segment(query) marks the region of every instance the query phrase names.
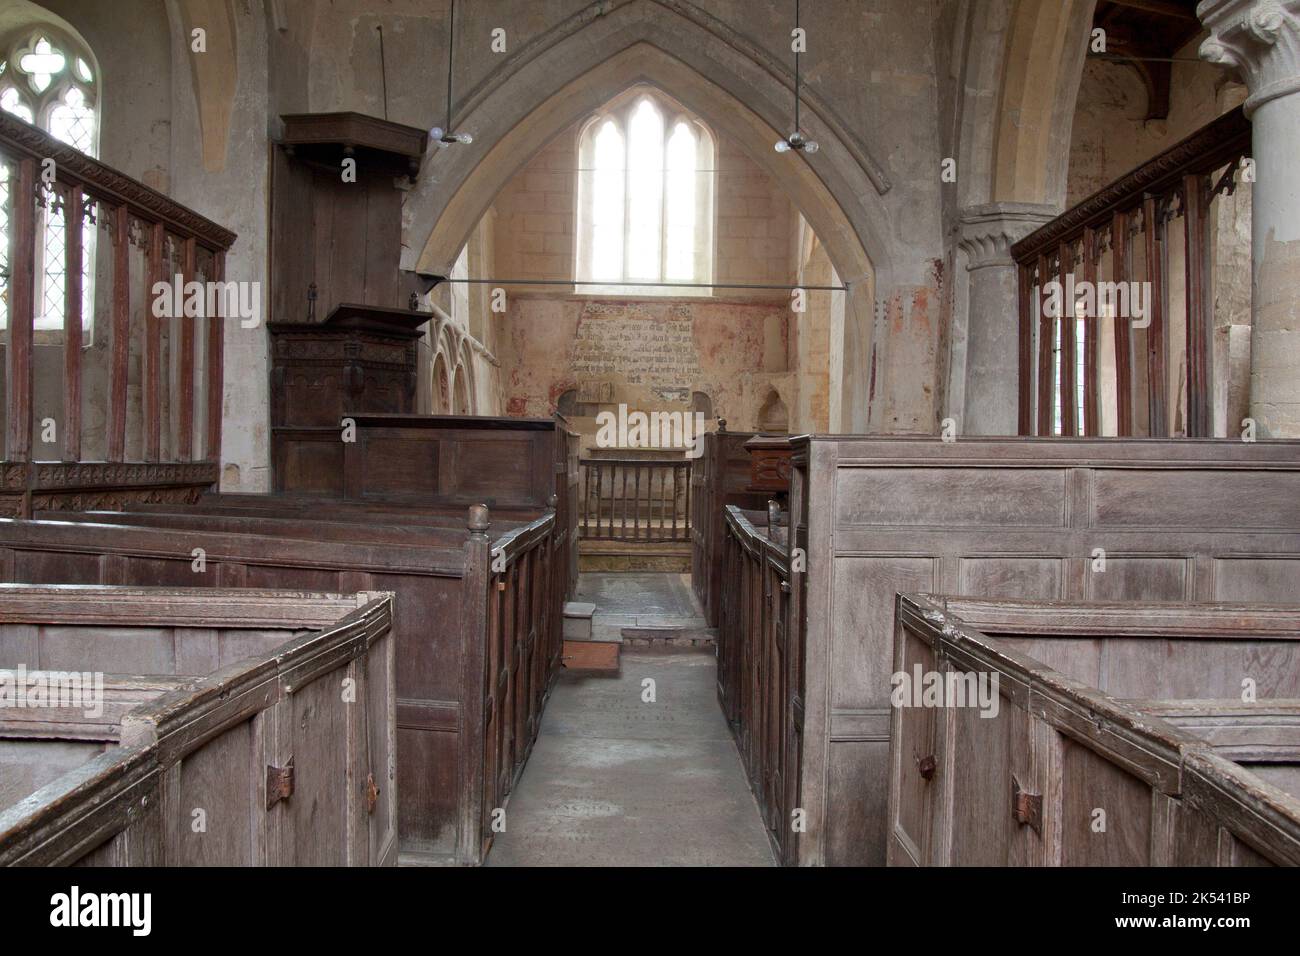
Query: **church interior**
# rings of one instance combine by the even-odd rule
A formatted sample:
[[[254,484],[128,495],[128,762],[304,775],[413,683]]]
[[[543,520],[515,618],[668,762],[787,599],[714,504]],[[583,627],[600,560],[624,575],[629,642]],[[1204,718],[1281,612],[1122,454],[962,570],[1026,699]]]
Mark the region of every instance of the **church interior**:
[[[0,0],[0,864],[15,866],[1243,867],[1300,865],[1300,165],[1300,0]]]

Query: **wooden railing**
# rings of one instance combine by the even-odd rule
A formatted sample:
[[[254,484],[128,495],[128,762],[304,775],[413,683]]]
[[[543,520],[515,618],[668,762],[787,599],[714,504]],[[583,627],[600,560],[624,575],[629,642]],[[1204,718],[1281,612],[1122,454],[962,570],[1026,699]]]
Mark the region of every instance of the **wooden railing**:
[[[1250,125],[1238,107],[1028,235],[1011,248],[1019,272],[1019,433],[1025,435],[1187,437],[1212,436],[1213,297],[1210,289],[1211,205],[1218,196],[1231,193],[1249,167]],[[1086,281],[1097,292],[1107,283],[1138,283],[1150,306],[1139,316],[1128,298],[1096,296],[1077,310],[1067,293],[1052,303],[1050,284],[1054,279],[1068,291],[1071,278],[1080,290]]]
[[[220,456],[222,393],[223,308],[213,315],[162,317],[155,315],[153,285],[181,276],[184,282],[225,283],[225,254],[236,238],[232,232],[7,113],[0,111],[0,161],[5,173],[0,195],[8,221],[0,270],[3,287],[7,389],[4,462],[17,463],[40,460],[170,463],[217,462]],[[40,416],[36,416],[33,370],[53,378],[53,349],[61,350],[62,399],[44,395]],[[83,433],[84,410],[105,393],[86,393],[86,380],[107,382],[105,425]],[[62,289],[46,289],[59,275],[41,264],[62,253]],[[62,299],[62,316],[48,314],[50,294]],[[86,281],[94,282],[94,298],[85,295]]]
[[[690,489],[692,465],[691,460],[655,460],[598,458],[579,460],[583,476],[583,501],[581,536],[588,539],[630,542],[689,542],[691,538],[691,500]]]

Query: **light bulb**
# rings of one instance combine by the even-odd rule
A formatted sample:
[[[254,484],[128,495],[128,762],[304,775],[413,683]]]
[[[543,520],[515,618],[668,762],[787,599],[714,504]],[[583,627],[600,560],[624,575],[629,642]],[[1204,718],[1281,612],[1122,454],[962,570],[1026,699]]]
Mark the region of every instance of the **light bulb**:
[[[441,127],[434,126],[430,131],[430,136],[433,140],[438,141],[442,139],[444,131]]]
[[[777,141],[775,144],[775,150],[779,153],[783,153],[790,150],[790,145],[786,140],[782,139]]]
[[[468,133],[461,133],[456,135],[456,139],[461,143],[467,145],[471,144],[473,141],[472,135]]]
[[[815,141],[810,140],[805,144],[803,148],[806,153],[816,153],[819,149],[819,144]]]

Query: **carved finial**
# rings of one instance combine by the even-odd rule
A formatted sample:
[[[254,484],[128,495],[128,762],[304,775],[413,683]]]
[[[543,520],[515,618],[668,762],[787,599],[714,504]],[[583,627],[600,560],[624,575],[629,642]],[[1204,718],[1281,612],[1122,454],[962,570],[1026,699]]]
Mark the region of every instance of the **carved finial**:
[[[725,432],[727,429],[727,424],[726,419],[722,418],[718,418],[718,426],[717,430],[720,432]]]
[[[488,507],[483,504],[469,506],[467,528],[471,533],[486,534],[490,524],[490,515]]]
[[[559,500],[558,495],[552,493],[548,499],[548,508],[553,511],[557,509]]]
[[[779,502],[773,499],[769,499],[767,503],[768,519],[768,530],[769,538],[771,537],[775,528],[779,526],[780,506]]]

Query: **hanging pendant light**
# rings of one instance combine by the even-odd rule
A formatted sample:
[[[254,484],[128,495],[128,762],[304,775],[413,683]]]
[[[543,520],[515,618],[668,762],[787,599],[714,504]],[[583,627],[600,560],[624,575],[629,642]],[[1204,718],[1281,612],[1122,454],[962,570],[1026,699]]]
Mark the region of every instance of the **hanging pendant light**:
[[[808,139],[800,130],[800,54],[798,46],[795,46],[795,94],[794,129],[789,136],[777,141],[774,149],[779,153],[795,151],[811,154],[816,153],[819,149],[819,144],[814,140]],[[795,0],[795,30],[799,30],[800,22],[800,0]]]
[[[454,28],[456,0],[452,0],[450,11],[448,61],[446,123],[445,127],[434,126],[430,131],[430,135],[439,149],[444,149],[453,144],[460,144],[469,145],[474,141],[472,135],[466,132],[456,133],[451,132],[452,106],[452,90],[454,39]]]

